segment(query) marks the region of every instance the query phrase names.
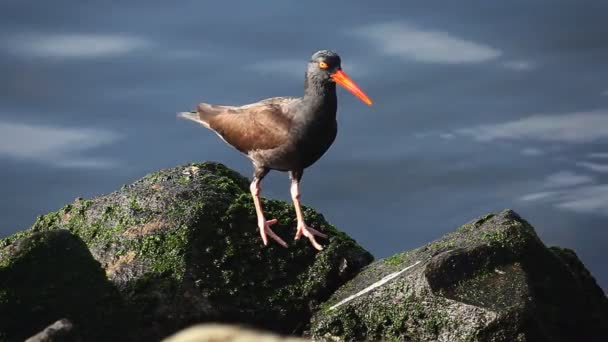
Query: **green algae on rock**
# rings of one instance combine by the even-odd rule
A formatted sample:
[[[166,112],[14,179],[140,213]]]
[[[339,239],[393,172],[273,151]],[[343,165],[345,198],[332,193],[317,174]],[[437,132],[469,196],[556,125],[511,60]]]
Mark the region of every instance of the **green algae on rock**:
[[[315,340],[351,341],[356,340],[449,341],[604,341],[608,335],[608,300],[587,270],[571,250],[545,247],[529,224],[512,211],[506,210],[498,214],[490,214],[460,227],[457,231],[418,249],[375,262],[364,269],[359,275],[339,289],[312,318],[310,333]]]
[[[65,229],[82,238],[109,278],[118,288],[125,301],[146,328],[139,337],[142,341],[157,339],[195,322],[213,321],[240,322],[285,333],[297,333],[303,330],[315,308],[332,294],[334,290],[357,274],[360,269],[372,261],[372,256],[353,240],[325,221],[322,215],[309,208],[303,210],[310,225],[329,235],[322,252],[317,252],[304,241],[291,242],[288,249],[271,243],[266,247],[262,245],[258,231],[247,179],[220,164],[207,162],[187,165],[155,172],[110,194],[86,200],[79,199],[56,212],[41,216],[26,234]],[[266,216],[280,220],[273,228],[285,241],[293,241],[296,225],[293,207],[281,201],[264,200]],[[10,243],[11,237],[4,244]]]
[[[106,278],[105,273],[89,252],[82,240],[64,229],[35,233],[3,241],[0,251],[0,341],[11,341],[22,340],[36,333],[59,318],[68,317],[78,326],[86,340],[114,340],[127,323],[127,316],[117,290]]]

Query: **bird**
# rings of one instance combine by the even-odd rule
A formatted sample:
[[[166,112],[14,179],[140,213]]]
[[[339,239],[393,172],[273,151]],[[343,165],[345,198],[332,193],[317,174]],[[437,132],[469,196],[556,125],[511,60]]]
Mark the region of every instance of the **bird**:
[[[319,50],[312,55],[307,65],[305,73],[304,92],[301,97],[273,97],[242,106],[219,105],[200,103],[194,111],[177,113],[179,117],[196,122],[215,133],[225,142],[238,150],[251,160],[253,165],[253,177],[250,187],[257,218],[257,225],[264,245],[268,245],[268,236],[285,248],[288,244],[272,230],[271,226],[277,223],[277,219],[266,220],[261,201],[261,180],[272,170],[288,172],[291,180],[290,192],[295,210],[297,222],[295,240],[305,236],[316,250],[323,250],[322,246],[314,237],[327,238],[327,235],[307,225],[301,207],[300,183],[304,170],[320,159],[333,143],[337,134],[337,103],[336,84],[345,88],[365,103],[371,106],[373,102],[342,69],[340,56],[336,52],[329,50]]]

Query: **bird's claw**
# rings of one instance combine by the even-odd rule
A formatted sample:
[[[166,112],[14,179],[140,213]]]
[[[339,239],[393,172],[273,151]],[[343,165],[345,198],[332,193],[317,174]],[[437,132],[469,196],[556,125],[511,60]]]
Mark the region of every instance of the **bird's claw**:
[[[303,236],[307,237],[315,249],[319,250],[323,250],[323,247],[316,241],[315,236],[323,238],[327,238],[326,234],[322,233],[315,229],[306,225],[306,224],[302,222],[298,224],[296,235],[294,239],[296,240]]]
[[[273,232],[270,226],[277,223],[279,221],[276,219],[272,219],[267,221],[263,219],[258,221],[258,225],[263,242],[264,246],[268,244],[268,240],[267,236],[268,236],[284,247],[287,247],[287,243],[283,239]]]

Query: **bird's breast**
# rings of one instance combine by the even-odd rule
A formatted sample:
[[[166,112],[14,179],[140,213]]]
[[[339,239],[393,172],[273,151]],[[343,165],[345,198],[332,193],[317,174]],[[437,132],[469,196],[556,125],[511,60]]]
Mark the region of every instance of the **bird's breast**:
[[[299,127],[295,127],[293,145],[294,151],[297,155],[302,168],[305,168],[311,165],[319,159],[329,148],[335,140],[337,133],[337,122],[335,117],[324,120],[315,120]]]

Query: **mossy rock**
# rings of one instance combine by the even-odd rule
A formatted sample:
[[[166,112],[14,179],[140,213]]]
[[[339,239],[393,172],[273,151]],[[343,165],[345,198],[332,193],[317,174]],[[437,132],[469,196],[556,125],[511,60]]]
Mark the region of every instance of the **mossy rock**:
[[[100,265],[92,256],[83,241],[66,230],[62,229],[29,234],[25,237],[14,239],[10,243],[4,242],[0,254],[0,341],[21,341],[43,329],[49,324],[60,318],[67,317],[83,332],[82,336],[85,340],[94,341],[122,340],[121,335],[128,325],[127,315],[117,290],[107,279]]]
[[[322,241],[325,250],[318,252],[302,239],[291,243],[287,249],[271,242],[263,247],[256,225],[255,212],[249,190],[249,180],[220,164],[208,162],[187,165],[155,172],[110,194],[86,200],[79,199],[56,212],[41,216],[29,230],[20,234],[66,229],[82,238],[140,321],[144,329],[138,339],[152,341],[193,323],[209,321],[239,322],[284,333],[298,333],[304,329],[316,307],[328,298],[334,290],[357,274],[359,270],[372,261],[372,256],[353,240],[325,221],[322,215],[309,208],[304,209],[307,223],[328,235],[329,239]],[[276,218],[280,221],[272,229],[286,241],[292,241],[295,233],[295,213],[291,204],[272,200],[264,200],[266,218]]]
[[[497,214],[490,214],[473,221],[440,239],[420,248],[375,262],[364,269],[359,275],[339,289],[313,318],[310,333],[315,340],[326,340],[468,341],[608,341],[608,300],[591,275],[572,251],[553,247],[548,249],[540,240],[531,226],[512,211],[506,210]]]

